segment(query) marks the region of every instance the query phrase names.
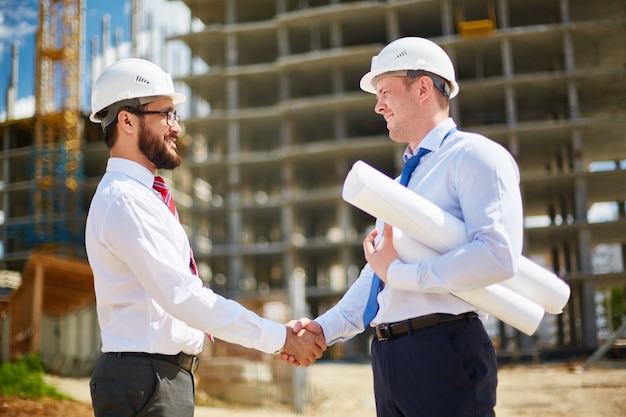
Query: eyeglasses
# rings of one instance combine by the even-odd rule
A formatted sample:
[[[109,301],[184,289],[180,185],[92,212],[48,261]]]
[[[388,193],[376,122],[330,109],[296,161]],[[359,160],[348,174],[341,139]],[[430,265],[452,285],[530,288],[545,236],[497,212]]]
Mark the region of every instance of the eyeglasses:
[[[132,113],[137,115],[152,114],[157,114],[166,117],[166,121],[168,126],[172,127],[174,124],[174,122],[180,123],[180,116],[178,116],[176,111],[169,111],[161,110],[163,111],[151,110],[143,110],[130,107],[124,107],[124,109]]]

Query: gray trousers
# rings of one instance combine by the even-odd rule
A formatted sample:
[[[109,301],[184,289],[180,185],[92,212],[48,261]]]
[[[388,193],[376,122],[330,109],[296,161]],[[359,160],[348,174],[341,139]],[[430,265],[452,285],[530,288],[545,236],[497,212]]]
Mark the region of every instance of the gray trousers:
[[[194,385],[193,376],[185,370],[172,363],[147,357],[126,356],[122,354],[106,353],[99,358],[90,381],[90,390],[95,417],[192,417],[194,412]]]

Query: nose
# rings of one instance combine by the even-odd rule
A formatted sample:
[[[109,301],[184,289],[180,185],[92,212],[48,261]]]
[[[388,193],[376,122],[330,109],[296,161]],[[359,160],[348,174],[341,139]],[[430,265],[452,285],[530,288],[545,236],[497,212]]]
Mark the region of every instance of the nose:
[[[170,130],[174,131],[174,132],[178,133],[182,132],[183,128],[179,120],[173,120],[169,126]]]
[[[378,114],[383,114],[385,107],[385,106],[381,97],[377,97],[377,100],[375,104],[375,112]]]

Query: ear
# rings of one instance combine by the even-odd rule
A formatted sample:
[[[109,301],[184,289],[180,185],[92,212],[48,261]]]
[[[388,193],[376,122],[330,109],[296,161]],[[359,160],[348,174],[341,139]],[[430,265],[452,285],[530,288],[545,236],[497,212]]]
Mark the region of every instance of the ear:
[[[133,133],[137,125],[130,112],[124,110],[120,110],[117,116],[119,128],[123,130],[129,134]]]
[[[418,80],[413,84],[416,84],[418,97],[422,101],[429,97],[433,92],[435,88],[432,80],[427,76],[420,76]]]

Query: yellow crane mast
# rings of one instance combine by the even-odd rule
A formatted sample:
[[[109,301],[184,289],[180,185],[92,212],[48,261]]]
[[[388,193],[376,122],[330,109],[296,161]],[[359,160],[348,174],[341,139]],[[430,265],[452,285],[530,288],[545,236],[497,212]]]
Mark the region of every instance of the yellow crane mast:
[[[81,195],[83,172],[80,144],[80,69],[82,21],[82,0],[41,0],[39,4],[39,28],[36,41],[35,124],[35,144],[33,151],[34,184],[32,188],[31,208],[34,222],[34,245],[37,249],[57,252],[75,250],[82,241],[82,200]]]

